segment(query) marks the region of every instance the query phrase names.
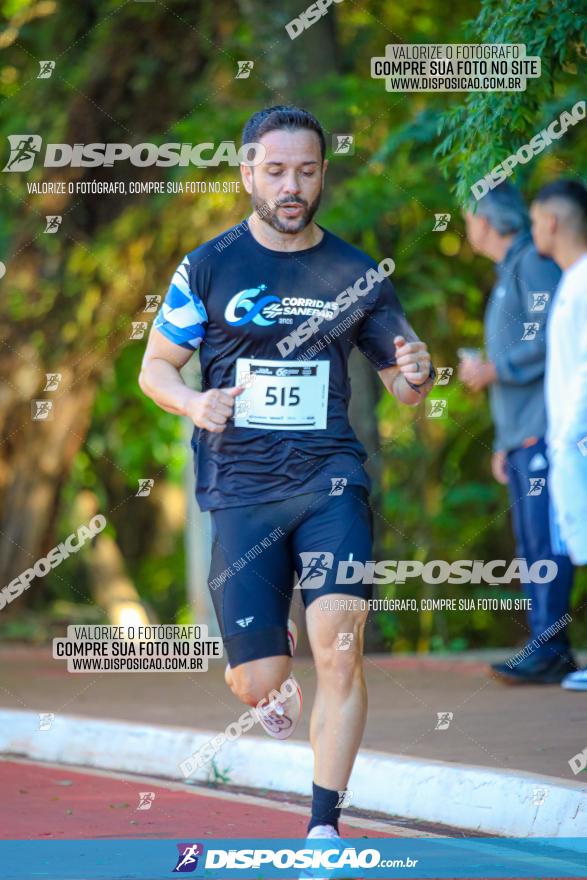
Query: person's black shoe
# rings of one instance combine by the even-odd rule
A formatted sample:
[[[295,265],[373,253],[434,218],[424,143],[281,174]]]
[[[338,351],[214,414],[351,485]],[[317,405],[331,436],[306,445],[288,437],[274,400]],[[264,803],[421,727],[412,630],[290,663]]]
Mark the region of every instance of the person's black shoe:
[[[565,654],[545,656],[531,655],[514,665],[514,658],[510,659],[511,666],[507,663],[491,664],[491,670],[494,677],[507,684],[559,684],[567,674],[576,671],[578,667],[571,652]]]

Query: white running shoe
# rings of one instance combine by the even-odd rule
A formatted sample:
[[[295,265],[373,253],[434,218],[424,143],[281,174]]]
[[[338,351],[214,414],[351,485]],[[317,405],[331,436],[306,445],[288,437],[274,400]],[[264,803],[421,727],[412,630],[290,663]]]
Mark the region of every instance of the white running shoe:
[[[314,827],[307,833],[306,842],[318,839],[329,839],[339,842],[337,848],[342,849],[344,845],[342,839],[336,829],[331,825],[319,825]],[[328,879],[320,876],[320,869],[304,869],[300,875],[300,880],[326,880]],[[328,880],[332,880],[336,875],[332,873],[337,869],[332,869]]]
[[[297,692],[283,703],[279,701],[274,701],[258,711],[259,722],[265,731],[274,738],[281,739],[287,739],[294,731],[301,715],[302,703],[302,695],[300,686],[291,674],[290,679],[295,683]],[[298,637],[298,629],[293,619],[288,619],[288,641],[292,657],[294,656]]]
[[[576,691],[587,691],[587,669],[583,669],[566,675],[561,682],[561,686],[565,689]]]
[[[300,718],[302,707],[302,696],[301,689],[297,681],[290,675],[290,679],[295,685],[295,693],[283,702],[275,700],[256,710],[259,722],[265,731],[271,736],[278,739],[286,739],[293,734]],[[294,656],[297,643],[298,630],[294,620],[288,619],[288,628],[287,635],[291,656]],[[231,668],[227,663],[226,670]]]
[[[302,711],[302,692],[298,683],[291,674],[289,680],[295,684],[295,693],[284,701],[275,700],[256,710],[259,721],[266,733],[277,739],[286,739],[293,734],[297,726]]]

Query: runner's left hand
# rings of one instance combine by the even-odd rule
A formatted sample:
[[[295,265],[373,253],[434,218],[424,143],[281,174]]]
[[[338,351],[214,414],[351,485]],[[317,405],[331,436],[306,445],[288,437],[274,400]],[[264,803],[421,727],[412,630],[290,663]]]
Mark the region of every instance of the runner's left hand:
[[[425,343],[420,341],[411,342],[407,342],[404,337],[399,335],[394,338],[394,342],[396,349],[396,362],[401,372],[408,381],[416,385],[420,385],[426,382],[429,377],[430,371],[431,359]]]

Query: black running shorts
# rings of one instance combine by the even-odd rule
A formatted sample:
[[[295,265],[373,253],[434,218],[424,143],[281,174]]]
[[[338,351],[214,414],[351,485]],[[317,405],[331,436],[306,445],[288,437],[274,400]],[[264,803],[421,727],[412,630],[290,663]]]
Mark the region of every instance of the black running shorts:
[[[223,640],[231,667],[260,658],[290,654],[287,633],[287,621],[294,587],[301,590],[305,608],[320,597],[335,593],[366,599],[371,598],[372,586],[361,582],[341,583],[340,579],[353,580],[353,565],[341,566],[338,584],[339,563],[364,562],[372,559],[372,517],[367,490],[358,486],[345,486],[341,494],[335,495],[319,492],[297,495],[285,500],[211,511],[213,544],[209,586]]]

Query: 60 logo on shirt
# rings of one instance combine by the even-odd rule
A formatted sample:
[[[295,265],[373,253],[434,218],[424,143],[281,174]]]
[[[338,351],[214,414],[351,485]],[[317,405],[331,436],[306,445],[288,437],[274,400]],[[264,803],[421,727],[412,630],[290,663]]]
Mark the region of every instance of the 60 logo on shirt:
[[[307,317],[318,314],[327,319],[334,317],[338,311],[338,307],[336,303],[314,298],[285,296],[281,299],[274,295],[267,295],[255,302],[256,297],[266,289],[268,285],[262,284],[257,287],[243,290],[234,295],[229,301],[225,309],[224,317],[228,324],[235,326],[240,326],[252,322],[260,326],[269,326],[274,324],[278,321],[294,315]]]

